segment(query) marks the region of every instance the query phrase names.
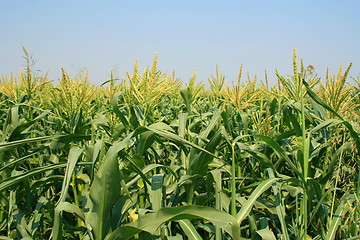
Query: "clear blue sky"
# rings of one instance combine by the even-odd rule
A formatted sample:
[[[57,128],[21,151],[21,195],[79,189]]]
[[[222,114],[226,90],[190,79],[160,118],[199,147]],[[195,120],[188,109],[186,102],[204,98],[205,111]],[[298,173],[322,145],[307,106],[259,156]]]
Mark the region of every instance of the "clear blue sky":
[[[72,75],[85,68],[89,71],[90,80],[98,85],[109,78],[109,72],[114,69],[119,72],[120,77],[124,76],[125,71],[131,71],[136,58],[139,58],[140,68],[151,65],[155,52],[159,52],[159,67],[164,71],[171,72],[175,69],[177,77],[186,82],[191,76],[195,67],[198,73],[198,80],[206,82],[207,77],[214,74],[216,63],[228,82],[236,79],[240,65],[253,76],[256,74],[262,81],[265,69],[273,81],[276,68],[285,76],[292,73],[292,51],[296,47],[299,58],[303,58],[305,65],[313,65],[321,77],[329,66],[330,73],[336,74],[340,64],[346,66],[353,61],[351,75],[357,77],[360,72],[360,0],[303,0],[299,1],[279,0],[256,1],[184,0],[180,1],[170,0],[137,1],[107,0],[98,1],[82,0],[45,1],[37,0],[0,0],[0,75],[8,75],[12,72],[17,74],[24,63],[22,45],[37,59],[36,68],[45,73],[49,71],[50,79],[55,80],[61,76],[60,68],[65,67]]]

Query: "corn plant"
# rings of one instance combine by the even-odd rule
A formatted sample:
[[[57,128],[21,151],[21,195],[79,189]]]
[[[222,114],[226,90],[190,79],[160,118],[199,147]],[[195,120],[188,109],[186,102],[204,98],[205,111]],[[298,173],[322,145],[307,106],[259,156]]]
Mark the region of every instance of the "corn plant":
[[[122,80],[111,74],[110,79],[100,86],[92,86],[86,73],[70,77],[64,69],[58,85],[33,72],[29,54],[25,51],[26,65],[18,80],[13,76],[1,78],[0,85],[0,225],[0,238],[7,239],[212,239],[355,239],[360,236],[359,227],[359,152],[360,144],[358,120],[359,86],[345,85],[350,66],[343,74],[341,69],[337,77],[328,77],[324,86],[316,75],[314,67],[305,68],[302,60],[299,68],[295,50],[293,61],[293,76],[284,77],[277,71],[278,85],[258,85],[257,78],[248,78],[246,83],[241,82],[242,68],[234,86],[225,85],[225,78],[217,67],[215,76],[209,78],[210,89],[196,79],[196,71],[186,85],[158,69],[156,54],[153,64],[140,73],[137,60],[132,73]]]

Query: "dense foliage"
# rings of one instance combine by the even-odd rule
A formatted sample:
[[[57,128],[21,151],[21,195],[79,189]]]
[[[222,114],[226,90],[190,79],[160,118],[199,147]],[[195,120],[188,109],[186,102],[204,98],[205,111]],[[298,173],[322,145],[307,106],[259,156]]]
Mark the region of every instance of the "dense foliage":
[[[284,79],[277,71],[278,85],[271,87],[250,77],[243,83],[241,69],[237,83],[228,87],[223,75],[218,72],[208,80],[209,88],[196,81],[196,74],[185,84],[157,69],[157,55],[152,66],[141,73],[136,62],[133,73],[128,73],[126,79],[111,79],[99,87],[93,86],[85,75],[70,77],[63,68],[62,78],[56,86],[45,76],[40,76],[33,71],[31,59],[26,52],[27,66],[18,77],[3,77],[0,82],[0,239],[170,239],[357,239],[360,235],[359,123],[360,79],[353,79],[357,85],[347,84],[349,68],[321,81],[316,75],[312,66],[299,66],[294,53],[294,75]]]

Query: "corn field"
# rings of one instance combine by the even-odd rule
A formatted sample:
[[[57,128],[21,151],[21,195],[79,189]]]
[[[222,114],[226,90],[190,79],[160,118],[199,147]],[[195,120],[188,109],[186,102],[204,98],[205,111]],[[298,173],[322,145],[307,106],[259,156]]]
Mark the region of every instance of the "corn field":
[[[351,65],[332,76],[328,71],[325,79],[319,79],[311,65],[306,68],[301,60],[299,64],[294,51],[292,76],[285,77],[276,71],[278,83],[270,87],[266,75],[264,81],[258,81],[256,77],[243,76],[241,67],[238,79],[229,85],[219,70],[204,83],[196,80],[196,74],[185,84],[174,76],[158,70],[156,54],[153,65],[140,72],[137,60],[133,70],[120,80],[114,76],[100,86],[93,86],[85,73],[70,77],[64,68],[57,84],[33,70],[32,58],[25,52],[26,66],[18,76],[3,76],[0,81],[0,239],[82,239],[86,240],[139,239],[197,240],[252,239],[360,239],[360,181],[359,176],[360,124],[360,78],[352,78],[353,84],[348,83]]]

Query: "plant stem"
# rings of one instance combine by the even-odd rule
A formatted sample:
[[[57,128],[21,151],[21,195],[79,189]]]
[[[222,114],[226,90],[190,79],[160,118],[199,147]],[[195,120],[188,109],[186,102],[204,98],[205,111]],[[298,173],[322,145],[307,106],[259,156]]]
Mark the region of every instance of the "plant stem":
[[[236,175],[235,170],[236,166],[235,157],[235,144],[233,144],[232,149],[232,158],[231,175],[231,214],[232,216],[236,216]]]
[[[311,135],[307,136],[306,131],[305,118],[305,114],[304,97],[302,91],[302,87],[301,89],[301,110],[302,130],[302,134],[303,156],[303,176],[305,181],[303,191],[303,198],[301,204],[301,208],[300,213],[303,219],[302,220],[301,232],[300,236],[302,239],[306,239],[307,233],[307,218],[308,214],[307,209],[307,203],[308,199],[307,194],[307,188],[308,168],[309,148],[310,140],[310,136]]]

